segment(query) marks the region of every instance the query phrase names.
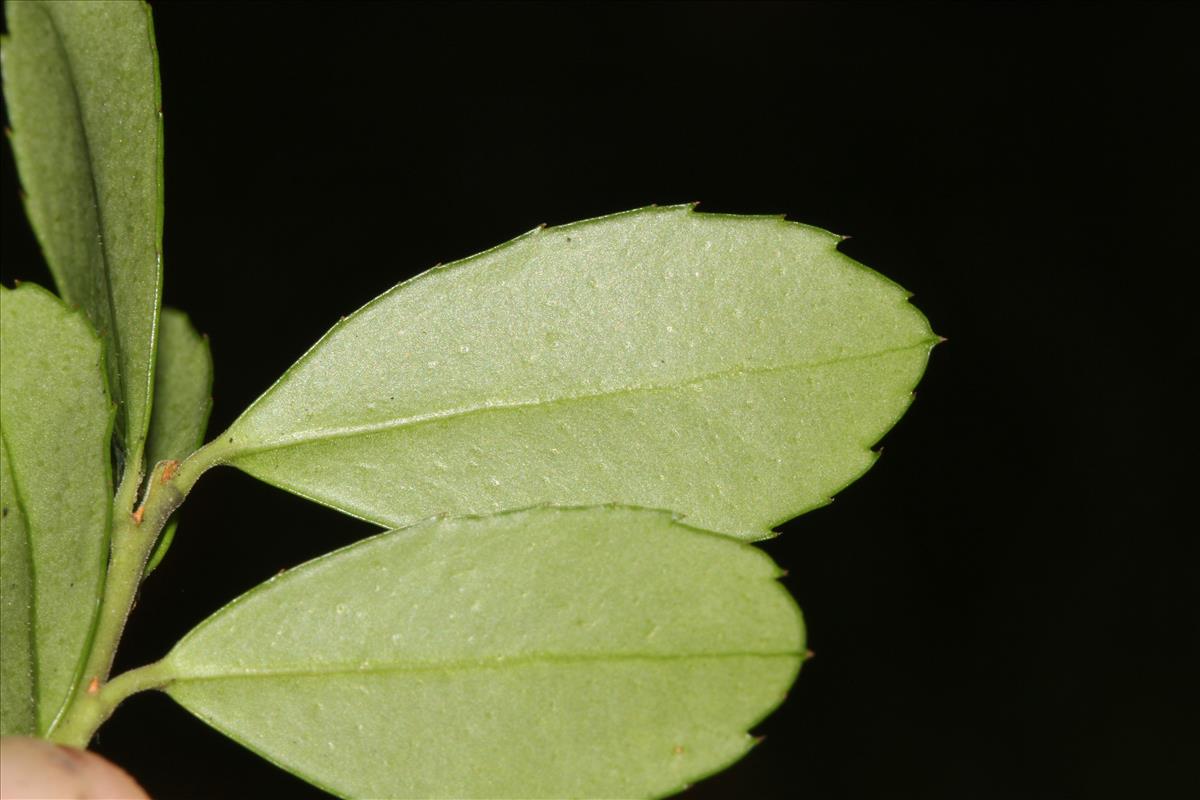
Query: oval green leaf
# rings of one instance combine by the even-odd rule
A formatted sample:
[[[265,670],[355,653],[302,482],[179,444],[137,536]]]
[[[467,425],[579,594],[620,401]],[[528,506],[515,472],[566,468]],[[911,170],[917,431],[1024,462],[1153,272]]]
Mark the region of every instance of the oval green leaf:
[[[348,797],[647,797],[672,793],[740,758],[754,743],[746,731],[781,702],[799,670],[805,631],[796,605],[776,580],[781,572],[765,554],[738,541],[684,526],[663,512],[605,506],[588,509],[537,509],[487,517],[434,521],[369,539],[285,573],[230,604],[188,634],[163,662],[167,692],[196,715],[266,758],[333,793]]]
[[[110,524],[111,485],[109,443],[114,411],[104,382],[102,345],[83,317],[43,289],[27,283],[14,291],[0,286],[0,360],[4,368],[0,386],[0,641],[0,734],[48,734],[73,691],[87,655],[103,584]]]
[[[337,325],[238,419],[216,444],[221,458],[263,480],[380,525],[397,526],[436,514],[487,513],[545,503],[580,506],[616,502],[679,511],[697,526],[751,539],[767,537],[772,526],[822,504],[873,464],[872,446],[906,410],[936,338],[903,289],[838,252],[836,235],[781,219],[694,213],[689,207],[645,209],[532,233],[477,256],[432,270],[391,290]]]
[[[162,308],[155,378],[154,402],[147,444],[147,463],[153,465],[166,460],[183,460],[202,443],[212,405],[213,364],[207,338],[199,334],[184,313],[172,308]],[[175,515],[167,524],[158,543],[145,568],[144,575],[149,575],[160,562],[173,540],[179,520]]]
[[[109,384],[121,408],[116,428],[127,452],[139,454],[148,424],[161,277],[162,143],[157,60],[149,7],[141,1],[94,2],[90,0],[67,0],[63,2],[6,2],[9,36],[3,43],[4,87],[12,129],[11,140],[29,217],[63,299],[84,309],[105,343]]]

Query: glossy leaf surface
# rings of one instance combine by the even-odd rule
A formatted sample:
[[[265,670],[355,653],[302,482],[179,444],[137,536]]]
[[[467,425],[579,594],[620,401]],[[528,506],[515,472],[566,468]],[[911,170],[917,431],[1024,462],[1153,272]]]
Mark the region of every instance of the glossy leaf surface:
[[[212,403],[213,364],[207,339],[199,334],[183,312],[170,308],[163,308],[161,316],[155,378],[154,402],[147,446],[147,463],[152,466],[163,460],[183,460],[202,444]],[[158,565],[172,542],[178,525],[178,517],[173,517],[167,524],[145,570],[147,575]]]
[[[694,525],[750,539],[767,536],[772,525],[820,505],[872,465],[872,446],[905,411],[936,337],[900,287],[837,252],[834,234],[776,218],[700,214],[679,207],[652,208],[535,232],[472,258],[431,270],[383,295],[334,327],[219,439],[228,461],[259,478],[367,520],[393,527],[435,514],[488,513],[544,503],[578,505],[618,502],[679,511]]]
[[[121,407],[116,427],[127,451],[140,447],[147,429],[161,278],[161,122],[156,53],[148,5],[135,1],[103,2],[67,0],[63,2],[8,2],[6,7],[9,35],[3,46],[4,87],[12,130],[11,140],[29,217],[63,299],[84,309],[105,344],[110,389]]]
[[[797,607],[776,580],[781,572],[765,554],[735,540],[686,527],[664,512],[604,507],[572,510],[543,508],[488,517],[433,521],[375,537],[287,572],[243,596],[194,629],[166,658],[169,693],[192,712],[270,760],[339,795],[351,797],[636,797],[669,794],[741,757],[753,743],[745,731],[782,701],[799,668],[805,635]]]
[[[0,621],[0,732],[46,734],[68,699],[89,646],[107,558],[111,490],[109,438],[114,411],[105,387],[101,344],[81,314],[72,311],[47,291],[27,283],[15,291],[0,287],[0,362],[4,373],[0,386]]]

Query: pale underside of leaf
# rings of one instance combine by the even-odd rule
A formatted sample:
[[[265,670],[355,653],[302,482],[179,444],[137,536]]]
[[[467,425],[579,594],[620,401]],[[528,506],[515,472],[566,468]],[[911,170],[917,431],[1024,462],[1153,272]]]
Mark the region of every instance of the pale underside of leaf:
[[[470,259],[430,271],[386,293],[333,328],[219,439],[227,460],[252,475],[364,519],[393,527],[439,513],[487,513],[546,502],[562,505],[620,502],[679,511],[694,525],[749,539],[766,537],[773,525],[820,504],[871,466],[871,447],[904,413],[936,338],[901,288],[837,252],[835,235],[780,219],[699,214],[688,208],[653,208],[536,232]]]
[[[155,374],[154,402],[147,445],[147,463],[152,466],[161,461],[170,460],[182,461],[202,443],[212,405],[211,393],[213,376],[212,358],[207,339],[198,333],[183,312],[170,308],[163,308],[160,320],[159,341]],[[147,563],[144,574],[149,575],[161,561],[173,540],[179,520],[174,515],[165,527],[159,543]]]
[[[48,733],[70,696],[90,645],[106,564],[112,490],[108,447],[114,413],[105,384],[101,344],[82,317],[45,290],[27,283],[15,291],[0,287],[0,360],[4,365],[0,387],[0,441],[3,451],[3,478],[0,505],[0,603],[3,610],[2,711],[4,733]]]
[[[799,668],[805,638],[798,609],[776,580],[780,572],[765,554],[734,540],[686,527],[664,512],[607,507],[586,509],[543,508],[488,517],[434,521],[367,540],[273,579],[211,617],[186,637],[165,660],[174,676],[166,690],[192,712],[272,761],[339,795],[350,797],[639,797],[669,794],[737,759],[753,744],[746,731],[782,701]]]
[[[148,424],[161,277],[161,121],[156,54],[148,5],[141,2],[87,2],[8,2],[5,7],[10,34],[3,43],[4,88],[12,128],[11,141],[25,197],[26,210],[63,299],[84,310],[105,343],[109,383],[121,408],[116,427],[127,451],[140,449]]]

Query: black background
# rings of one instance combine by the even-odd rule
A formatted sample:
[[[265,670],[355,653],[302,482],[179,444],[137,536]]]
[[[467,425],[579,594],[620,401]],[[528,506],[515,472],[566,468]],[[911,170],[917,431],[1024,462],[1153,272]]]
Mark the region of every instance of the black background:
[[[906,286],[948,343],[937,348],[913,409],[889,435],[881,462],[830,506],[790,523],[767,548],[790,573],[787,583],[805,609],[815,653],[786,705],[760,727],[767,740],[732,769],[695,786],[687,797],[1165,798],[1198,796],[1197,539],[1179,519],[1196,403],[1180,382],[1196,373],[1195,352],[1182,336],[1195,321],[1185,283],[1195,268],[1195,177],[1182,161],[1196,145],[1186,119],[1196,100],[1195,15],[1182,6],[618,4],[606,5],[218,4],[155,3],[166,123],[166,297],[210,335],[217,370],[212,432],[218,432],[339,317],[412,273],[492,246],[544,222],[554,224],[640,206],[700,200],[705,211],[776,213],[853,236],[842,249]],[[229,471],[216,470],[196,487],[171,554],[143,591],[117,666],[151,661],[219,605],[281,569],[368,534],[372,528]],[[94,746],[135,774],[156,797],[325,796],[221,737],[158,694],[133,697],[102,730]],[[21,211],[10,152],[3,152],[3,279],[49,280]]]

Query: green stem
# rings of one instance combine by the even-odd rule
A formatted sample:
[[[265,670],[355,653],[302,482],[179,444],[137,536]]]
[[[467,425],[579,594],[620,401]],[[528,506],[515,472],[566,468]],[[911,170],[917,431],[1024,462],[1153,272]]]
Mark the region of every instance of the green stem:
[[[134,602],[146,563],[165,524],[201,475],[222,460],[215,442],[198,450],[182,463],[169,461],[157,464],[150,476],[141,506],[134,510],[134,500],[141,469],[128,467],[115,496],[109,561],[97,624],[88,658],[69,704],[49,734],[49,738],[60,743],[85,747],[98,726],[112,713],[112,708],[97,705],[102,697],[111,697],[110,688],[122,678],[107,683],[119,641]],[[131,464],[141,463],[140,454]],[[125,696],[120,694],[112,707]]]
[[[166,686],[174,678],[170,666],[164,661],[159,661],[123,673],[95,691],[83,691],[72,701],[71,712],[62,722],[51,737],[55,742],[79,748],[85,748],[95,732],[112,714],[120,703],[133,694]]]

